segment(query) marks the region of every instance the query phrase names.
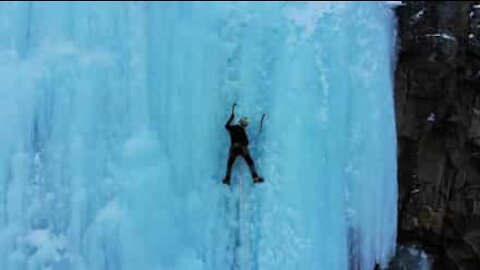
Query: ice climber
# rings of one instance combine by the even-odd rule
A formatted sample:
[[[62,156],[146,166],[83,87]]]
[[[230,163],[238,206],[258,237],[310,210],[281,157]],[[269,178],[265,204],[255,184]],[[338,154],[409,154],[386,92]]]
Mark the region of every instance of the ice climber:
[[[232,107],[231,115],[225,126],[229,133],[230,134],[231,142],[228,159],[226,175],[222,182],[225,184],[230,185],[231,171],[235,160],[237,156],[241,155],[249,166],[250,172],[254,183],[260,183],[264,181],[264,179],[258,176],[255,168],[254,163],[250,155],[248,147],[249,141],[245,130],[248,125],[248,118],[242,117],[237,125],[231,125],[234,118],[234,112],[236,104],[235,103]]]

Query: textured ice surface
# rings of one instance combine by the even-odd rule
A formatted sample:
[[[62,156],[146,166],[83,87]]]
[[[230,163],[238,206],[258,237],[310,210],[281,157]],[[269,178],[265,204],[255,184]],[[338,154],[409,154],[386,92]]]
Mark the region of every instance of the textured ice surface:
[[[370,270],[376,262],[386,264],[395,247],[396,209],[396,144],[392,96],[393,50],[393,17],[388,5],[372,2],[313,3],[232,3],[170,2],[164,3],[2,2],[0,11],[0,269],[89,269],[206,269],[348,269],[349,264]],[[223,127],[233,102],[238,102],[237,114],[251,117],[251,150],[260,173],[266,180],[265,184],[253,186],[244,162],[236,161],[231,189],[219,184],[225,172],[229,136]],[[260,135],[257,126],[262,113],[267,115]]]

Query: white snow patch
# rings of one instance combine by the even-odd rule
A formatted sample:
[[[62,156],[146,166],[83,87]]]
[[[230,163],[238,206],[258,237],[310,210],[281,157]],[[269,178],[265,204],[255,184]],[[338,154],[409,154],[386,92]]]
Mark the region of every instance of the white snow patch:
[[[433,34],[427,34],[424,36],[431,37],[438,37],[450,40],[456,41],[456,38],[452,36],[445,33],[437,33]]]
[[[427,118],[427,121],[431,122],[435,122],[435,115],[432,111]]]
[[[413,16],[412,14],[412,19],[416,21],[417,20],[419,19],[424,15],[425,11],[423,8],[422,10],[421,10],[415,14]]]
[[[428,256],[427,255],[423,250],[420,255],[422,259],[425,259],[423,260],[428,259]]]
[[[420,251],[415,248],[412,247],[408,248],[408,252],[413,256],[415,256],[419,255]]]

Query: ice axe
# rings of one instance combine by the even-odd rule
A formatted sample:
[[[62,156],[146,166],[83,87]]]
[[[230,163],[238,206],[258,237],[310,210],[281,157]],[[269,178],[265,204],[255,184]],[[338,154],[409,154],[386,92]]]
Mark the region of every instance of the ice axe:
[[[262,129],[263,123],[265,117],[265,113],[263,113],[261,119],[259,128],[258,135],[260,133]]]

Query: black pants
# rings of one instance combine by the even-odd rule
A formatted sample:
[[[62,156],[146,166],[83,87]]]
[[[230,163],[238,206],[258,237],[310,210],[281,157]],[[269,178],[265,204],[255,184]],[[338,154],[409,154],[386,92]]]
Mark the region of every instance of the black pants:
[[[254,178],[258,177],[257,173],[255,169],[254,163],[249,153],[248,148],[247,146],[239,144],[233,144],[230,148],[228,161],[227,164],[227,168],[225,180],[229,181],[231,176],[231,171],[235,160],[237,156],[241,155],[249,166],[250,172],[252,176],[252,178]]]

